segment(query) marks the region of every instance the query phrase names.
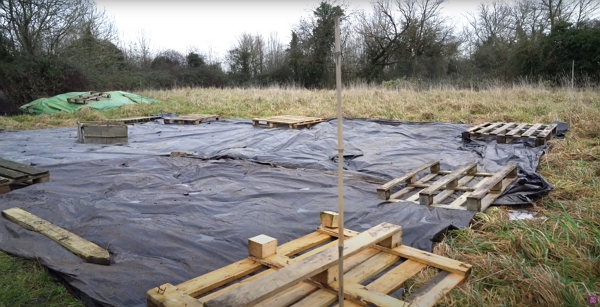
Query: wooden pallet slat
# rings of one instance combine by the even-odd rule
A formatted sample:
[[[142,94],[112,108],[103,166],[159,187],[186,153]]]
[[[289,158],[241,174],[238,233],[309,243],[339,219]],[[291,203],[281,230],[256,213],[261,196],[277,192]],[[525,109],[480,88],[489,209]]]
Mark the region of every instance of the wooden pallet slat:
[[[522,123],[518,125],[518,126],[511,130],[507,133],[505,134],[508,136],[513,136],[519,134],[523,129],[529,125],[530,124],[524,123]]]
[[[488,134],[488,131],[490,131],[504,124],[500,122],[498,122],[482,128],[473,132],[476,134]]]
[[[467,197],[467,209],[471,210],[480,211],[485,210],[508,186],[517,179],[517,167],[515,164],[511,164],[504,167],[492,177],[488,178],[486,182],[478,187],[478,188]],[[496,194],[489,197],[487,197],[491,194]]]
[[[50,181],[50,175],[48,170],[43,169],[19,163],[0,158],[0,194],[5,194],[11,191],[11,185],[20,183],[33,184],[41,183]]]
[[[70,232],[19,208],[13,208],[2,211],[2,215],[9,220],[29,230],[37,232],[46,236],[69,250],[78,256],[91,263],[106,265],[110,265],[110,259],[109,252],[95,244],[80,237]]]
[[[28,177],[28,175],[20,172],[8,169],[2,168],[0,166],[0,176],[11,179],[20,179]]]
[[[515,123],[511,123],[513,122],[502,125],[501,127],[494,130],[489,134],[495,135],[504,134],[503,132],[504,132],[510,128],[511,127],[515,125]]]
[[[289,242],[277,248],[277,252],[260,259],[251,255],[248,259],[268,269],[245,279],[241,276],[225,286],[221,281],[231,277],[231,272],[240,262],[227,266],[194,279],[206,281],[202,287],[206,289],[217,289],[198,298],[198,288],[190,288],[188,282],[175,286],[167,284],[148,290],[148,305],[152,307],[169,307],[254,306],[276,307],[329,306],[337,302],[338,297],[337,292],[340,286],[337,280],[337,241],[322,240],[323,235],[331,239],[337,238],[338,229],[321,225],[317,231],[306,236]],[[402,245],[398,235],[401,231],[399,226],[384,223],[362,233],[349,230],[344,230],[345,248],[344,265],[344,290],[345,304],[350,307],[380,306],[384,307],[401,306],[414,306],[388,295],[401,287],[404,283],[428,266],[425,262],[430,262],[436,267],[460,268],[457,273],[447,272],[461,282],[466,278],[471,266],[460,262],[447,262],[448,258],[420,255],[421,251]],[[439,297],[453,288],[452,284],[443,277],[438,280],[430,281],[427,289],[418,291],[408,298],[415,300],[422,299],[425,306],[433,306]],[[269,248],[271,240],[261,236],[254,241],[264,245],[260,248]],[[424,300],[417,295],[422,292],[438,294],[433,300]],[[293,259],[276,253],[298,251],[302,253]],[[213,276],[212,280],[218,281],[218,285],[209,285],[205,275]],[[382,272],[385,272],[375,280],[366,285],[362,284]],[[419,259],[414,260],[400,256],[404,255]],[[307,250],[309,245],[313,246],[313,250]],[[318,241],[324,245],[314,245]],[[400,265],[394,266],[400,261]]]
[[[524,137],[530,137],[543,125],[538,123],[533,125],[525,132],[520,136]]]

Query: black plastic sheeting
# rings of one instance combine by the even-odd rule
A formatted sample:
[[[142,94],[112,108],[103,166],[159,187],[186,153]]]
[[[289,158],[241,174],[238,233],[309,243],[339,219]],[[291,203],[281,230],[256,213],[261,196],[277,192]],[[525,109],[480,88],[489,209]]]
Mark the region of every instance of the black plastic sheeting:
[[[37,259],[46,266],[89,306],[145,306],[145,291],[165,283],[177,284],[244,258],[247,254],[246,239],[262,233],[277,238],[281,244],[312,232],[318,225],[318,213],[323,210],[337,211],[336,140],[336,121],[332,120],[307,129],[295,130],[254,128],[249,121],[227,120],[194,126],[164,125],[158,122],[130,126],[128,145],[96,145],[75,143],[76,128],[28,131],[0,131],[1,157],[19,162],[35,164],[50,170],[52,182],[34,185],[0,196],[0,210],[19,207],[108,249],[111,254],[111,266],[89,264],[40,234],[29,231],[5,219],[0,219],[0,250],[29,259]],[[519,182],[496,202],[502,204],[529,204],[532,198],[544,194],[553,188],[535,171],[546,146],[535,148],[530,143],[498,144],[493,141],[463,141],[460,135],[469,125],[440,123],[404,123],[390,120],[344,120],[346,181],[344,187],[346,227],[360,232],[385,221],[403,226],[403,244],[430,251],[433,240],[448,229],[467,227],[475,212],[428,208],[409,202],[387,203],[377,199],[376,186],[428,161],[441,160],[442,169],[453,169],[476,161],[481,171],[493,172],[510,162],[519,164]],[[172,151],[194,151],[199,159],[160,157]]]

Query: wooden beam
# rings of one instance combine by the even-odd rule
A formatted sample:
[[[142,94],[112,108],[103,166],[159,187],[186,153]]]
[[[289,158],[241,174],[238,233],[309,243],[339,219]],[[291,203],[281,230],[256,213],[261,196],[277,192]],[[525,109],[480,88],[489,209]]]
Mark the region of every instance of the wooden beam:
[[[80,237],[70,232],[19,208],[13,208],[2,211],[2,215],[9,220],[29,230],[37,232],[44,235],[63,246],[78,256],[91,263],[106,265],[110,265],[110,259],[109,252],[95,244]]]
[[[513,179],[517,177],[517,167],[515,164],[511,164],[504,167],[500,171],[490,178],[487,179],[485,183],[481,185],[467,197],[467,209],[470,210],[481,211],[481,201],[489,192],[495,193],[499,193],[505,189],[503,182],[505,178]]]
[[[337,264],[338,256],[338,251],[337,247],[332,247],[328,249],[284,268],[273,274],[268,275],[258,280],[254,283],[245,285],[218,298],[212,300],[205,303],[205,307],[242,307],[251,306],[259,302],[267,299],[293,286],[298,283],[326,270],[331,267]],[[387,223],[383,223],[370,229],[347,241],[344,248],[344,256],[349,257],[391,236],[402,229],[401,227]]]

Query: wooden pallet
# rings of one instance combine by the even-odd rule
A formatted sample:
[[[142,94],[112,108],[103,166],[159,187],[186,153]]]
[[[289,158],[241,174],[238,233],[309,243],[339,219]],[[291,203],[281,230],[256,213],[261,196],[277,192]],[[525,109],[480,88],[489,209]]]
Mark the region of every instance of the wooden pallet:
[[[276,116],[265,118],[253,118],[253,125],[257,127],[268,128],[274,128],[281,125],[287,125],[291,129],[296,129],[299,127],[304,126],[309,129],[313,125],[324,121],[326,120],[322,118],[297,116],[286,115],[282,116]]]
[[[68,103],[81,104],[85,104],[111,98],[111,96],[112,95],[101,92],[95,92],[93,91],[85,94],[81,94],[71,98],[67,98]]]
[[[157,119],[161,119],[163,117],[159,116],[144,116],[140,117],[132,117],[128,118],[112,119],[107,120],[107,121],[112,122],[116,122],[124,124],[126,124],[143,123],[152,121]]]
[[[517,166],[513,164],[506,166],[496,173],[482,173],[477,171],[477,164],[471,164],[454,171],[440,171],[440,163],[436,162],[427,163],[409,172],[403,176],[396,178],[377,188],[378,198],[392,202],[409,201],[424,205],[449,209],[470,210],[484,212],[517,178]],[[449,197],[456,193],[462,194],[450,203],[442,203]],[[428,169],[430,173],[419,179],[417,175]],[[392,189],[403,184],[404,188],[392,193]],[[422,189],[415,193],[416,189]]]
[[[277,247],[277,239],[262,235],[249,239],[249,257],[217,270],[184,282],[176,286],[167,283],[149,290],[147,294],[147,304],[151,307],[202,307],[289,306],[299,307],[330,306],[338,301],[339,284],[337,280],[338,228],[329,228],[322,225],[314,232]],[[344,306],[434,306],[439,298],[464,281],[470,273],[471,265],[409,247],[401,244],[401,226],[384,223],[362,233],[346,230],[344,234]],[[427,267],[437,268],[440,272],[421,288],[407,296],[403,301],[389,295],[402,288],[406,281],[410,280]]]
[[[50,182],[50,175],[48,170],[46,170],[27,165],[18,163],[0,158],[0,194],[4,194],[10,192],[10,185],[18,183],[28,183],[33,184],[45,182]]]
[[[220,116],[216,115],[200,114],[188,114],[190,115],[185,115],[170,117],[163,117],[164,123],[167,124],[190,124],[197,125],[204,121],[215,120],[220,120]]]
[[[494,123],[487,122],[468,129],[462,133],[462,137],[465,139],[487,136],[496,136],[497,142],[500,143],[507,143],[515,139],[535,139],[535,147],[545,145],[548,141],[556,136],[557,125],[553,124],[547,125],[543,124],[511,123],[498,122]]]

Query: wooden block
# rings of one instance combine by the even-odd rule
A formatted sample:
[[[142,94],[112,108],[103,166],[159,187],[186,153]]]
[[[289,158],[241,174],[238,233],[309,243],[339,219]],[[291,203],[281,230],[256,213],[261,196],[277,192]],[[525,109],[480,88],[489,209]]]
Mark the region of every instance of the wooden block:
[[[337,264],[338,260],[338,246],[333,246],[321,252],[301,260],[281,269],[277,272],[264,277],[258,280],[254,283],[245,285],[222,296],[205,303],[205,307],[241,307],[252,306],[277,294],[286,290],[300,282],[306,279],[324,271]],[[344,249],[344,258],[349,257],[391,236],[400,230],[399,226],[386,223],[382,223],[346,241]]]
[[[400,229],[400,231],[391,236],[384,240],[377,244],[380,246],[392,249],[402,244],[402,232]]]
[[[277,244],[277,239],[262,234],[248,239],[248,249],[249,255],[261,259],[263,259],[272,255],[276,254]]]
[[[9,220],[29,230],[37,232],[44,235],[63,246],[78,256],[91,263],[106,265],[110,265],[110,259],[109,252],[95,244],[80,237],[70,232],[19,208],[13,208],[2,211],[2,215]]]
[[[320,214],[320,221],[322,226],[333,228],[338,228],[338,222],[339,214],[335,212],[329,211],[322,211]]]
[[[337,265],[331,267],[324,271],[310,278],[313,280],[320,283],[324,284],[328,284],[332,282],[336,281],[339,276],[339,268]]]

